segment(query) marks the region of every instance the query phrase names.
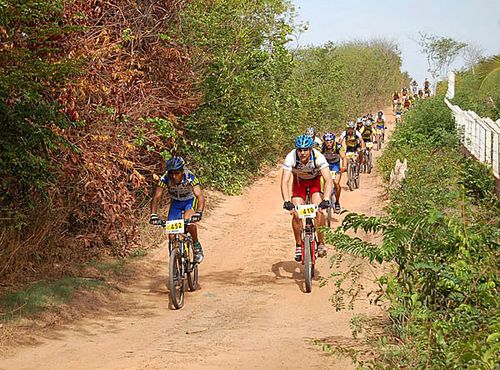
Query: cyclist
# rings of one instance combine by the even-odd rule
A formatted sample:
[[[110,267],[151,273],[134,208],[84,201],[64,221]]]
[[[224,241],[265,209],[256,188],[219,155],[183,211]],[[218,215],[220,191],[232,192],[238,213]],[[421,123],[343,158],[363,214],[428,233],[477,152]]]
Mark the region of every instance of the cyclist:
[[[353,121],[349,121],[345,131],[343,131],[338,142],[341,144],[343,144],[345,140],[346,153],[353,152],[358,153],[358,163],[362,163],[363,157],[363,153],[359,149],[365,149],[365,144],[363,140],[359,131],[355,129],[355,124]]]
[[[312,138],[307,135],[300,135],[295,140],[295,149],[290,152],[286,157],[284,162],[281,183],[281,192],[284,203],[283,208],[289,211],[293,215],[292,222],[292,227],[296,243],[295,254],[295,261],[300,262],[302,257],[301,244],[302,243],[301,236],[302,223],[294,209],[294,206],[304,204],[306,200],[306,188],[310,189],[311,203],[318,205],[320,209],[325,209],[330,206],[330,198],[332,191],[332,181],[327,160],[319,151],[313,148],[314,143]],[[322,257],[326,256],[326,249],[324,245],[324,238],[323,233],[318,231],[318,255]],[[318,229],[325,224],[325,219],[322,212],[317,212],[316,221],[316,225]],[[321,177],[323,177],[325,185],[324,186],[325,196],[321,191]],[[289,182],[291,177],[293,178],[291,197],[290,196]]]
[[[363,127],[364,122],[368,121],[366,116],[361,117],[363,118],[358,118],[356,122],[356,130],[360,131]]]
[[[410,101],[409,97],[405,97],[405,99],[403,101],[403,107],[405,111],[408,111],[411,107],[411,99]]]
[[[413,80],[412,84],[411,82],[412,94],[415,95],[416,95],[418,91],[418,82],[415,80]]]
[[[424,98],[430,97],[430,83],[427,78],[426,78],[424,82]]]
[[[377,113],[377,117],[375,121],[376,129],[376,130],[381,132],[382,136],[382,141],[384,140],[385,136],[385,117],[382,110]]]
[[[403,113],[403,109],[402,104],[401,102],[398,102],[397,106],[396,104],[395,112],[396,122],[400,121]]]
[[[340,182],[342,174],[346,170],[347,164],[347,159],[345,153],[342,149],[342,145],[336,142],[334,133],[331,132],[324,134],[323,139],[322,153],[325,157],[329,165],[330,171],[335,173],[333,180],[333,185],[335,194],[335,198],[334,211],[339,214],[341,209],[340,204],[340,199],[341,189]],[[342,167],[339,165],[342,160]]]
[[[364,123],[363,121],[363,126],[361,130],[360,131],[361,136],[365,144],[374,142],[373,141],[373,123],[372,119],[367,119]]]
[[[373,142],[373,128],[372,121],[370,120],[368,120],[363,123],[363,127],[360,131],[362,139],[364,140],[365,144],[369,142]]]
[[[151,214],[149,223],[155,225],[161,225],[161,220],[157,214],[158,207],[164,190],[166,188],[171,199],[171,202],[168,215],[168,220],[187,219],[191,218],[193,222],[201,220],[203,211],[205,206],[205,199],[198,179],[192,172],[185,168],[185,162],[183,158],[179,156],[174,156],[166,161],[166,172],[160,179],[151,203]],[[187,228],[193,239],[194,245],[193,245],[195,261],[201,263],[204,256],[202,248],[198,238],[197,228],[195,224],[190,224]]]
[[[305,135],[309,136],[313,139],[314,143],[314,148],[319,150],[322,146],[322,142],[320,138],[316,136],[316,132],[315,128],[311,127],[310,127],[306,130]]]

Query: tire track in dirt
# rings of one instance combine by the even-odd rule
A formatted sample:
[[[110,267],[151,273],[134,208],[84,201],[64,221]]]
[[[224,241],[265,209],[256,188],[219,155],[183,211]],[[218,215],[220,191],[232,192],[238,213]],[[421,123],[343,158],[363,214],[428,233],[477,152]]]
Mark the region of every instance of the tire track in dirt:
[[[316,280],[311,294],[304,293],[302,269],[293,261],[294,245],[289,214],[283,210],[279,187],[280,169],[275,169],[246,190],[241,196],[225,197],[211,215],[202,222],[200,234],[205,250],[205,260],[200,267],[200,289],[186,294],[185,307],[177,312],[168,308],[168,292],[165,285],[168,270],[166,248],[162,247],[147,257],[159,270],[148,278],[140,277],[124,295],[125,299],[136,304],[136,308],[120,314],[110,313],[103,317],[83,319],[61,330],[56,330],[40,339],[40,345],[12,349],[9,355],[0,360],[0,369],[199,369],[216,369],[224,367],[235,369],[297,369],[301,368],[324,369],[355,369],[348,359],[339,359],[325,354],[319,346],[311,344],[311,338],[327,338],[348,344],[352,339],[348,321],[356,314],[365,313],[371,317],[381,314],[380,309],[369,305],[364,299],[357,302],[353,311],[336,312],[329,301],[334,287],[327,286],[320,289]],[[350,193],[343,178],[342,206],[351,211],[362,212],[372,215],[382,213],[381,194],[383,185],[375,167],[371,175],[362,175],[360,189]],[[317,264],[318,273],[324,276],[330,273],[328,259],[320,259]],[[374,273],[368,265],[363,274],[364,281],[369,285]],[[392,127],[392,114],[388,114],[389,131]],[[338,214],[334,227],[342,220]],[[374,152],[374,159],[381,154]]]

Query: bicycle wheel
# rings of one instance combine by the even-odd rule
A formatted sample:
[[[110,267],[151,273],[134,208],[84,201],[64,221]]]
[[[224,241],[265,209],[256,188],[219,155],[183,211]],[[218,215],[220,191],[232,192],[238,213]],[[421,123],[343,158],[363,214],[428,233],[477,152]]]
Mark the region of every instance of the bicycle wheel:
[[[327,220],[327,225],[330,229],[331,225],[332,215],[332,205],[329,205],[331,206],[327,208],[327,217],[326,222]],[[332,201],[333,203],[333,198]]]
[[[181,309],[184,303],[184,277],[182,273],[181,259],[180,252],[179,248],[175,247],[172,251],[170,255],[169,268],[169,293],[173,306],[177,309]]]
[[[306,293],[310,293],[312,290],[312,285],[313,271],[314,267],[312,262],[311,247],[312,240],[310,235],[306,235],[304,242],[304,265],[305,287]]]
[[[381,140],[382,136],[383,135],[379,134],[377,136],[377,150],[378,152],[381,148],[382,142]]]
[[[190,291],[195,291],[198,287],[198,264],[194,262],[194,254],[193,245],[191,241],[186,243],[188,247],[187,272],[187,277],[188,287]]]
[[[354,182],[355,188],[359,188],[360,178],[360,166],[361,165],[357,164],[355,169],[355,173]]]
[[[350,191],[353,191],[354,189],[354,165],[351,163],[349,163],[348,166],[348,171],[347,169],[348,176],[347,183]]]
[[[371,150],[368,150],[367,153],[366,157],[367,165],[367,173],[371,173],[373,166],[372,159],[372,155]]]

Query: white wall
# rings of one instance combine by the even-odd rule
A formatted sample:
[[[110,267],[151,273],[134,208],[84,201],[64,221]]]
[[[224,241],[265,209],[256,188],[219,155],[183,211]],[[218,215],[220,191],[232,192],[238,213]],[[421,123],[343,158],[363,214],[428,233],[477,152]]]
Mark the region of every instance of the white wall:
[[[448,99],[452,99],[454,95],[454,75],[451,71],[448,86],[448,91],[446,95],[445,102],[453,112],[457,126],[462,135],[462,142],[469,152],[482,162],[491,165],[495,176],[500,179],[500,119],[495,122],[489,118],[485,118],[479,117],[474,111],[465,111],[456,105],[453,105]]]

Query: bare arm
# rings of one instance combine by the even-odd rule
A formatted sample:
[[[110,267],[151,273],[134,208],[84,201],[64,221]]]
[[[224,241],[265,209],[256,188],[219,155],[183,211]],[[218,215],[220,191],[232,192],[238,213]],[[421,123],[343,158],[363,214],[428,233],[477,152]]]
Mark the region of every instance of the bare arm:
[[[291,171],[289,171],[284,169],[282,170],[281,185],[281,193],[283,201],[289,201],[291,200],[290,193],[289,184],[291,176]]]
[[[151,204],[151,214],[157,214],[158,206],[162,196],[163,192],[164,189],[162,187],[158,186],[157,185]]]
[[[202,191],[200,185],[197,185],[193,187],[193,192],[196,197],[198,200],[198,208],[196,211],[200,212],[204,212],[203,211],[205,207],[205,199]]]
[[[345,152],[342,150],[339,151],[342,162],[342,166],[344,169],[347,168],[347,158]]]
[[[333,184],[332,177],[330,173],[329,167],[325,167],[321,169],[321,175],[323,176],[324,182],[324,199],[326,200],[330,200],[332,192]]]

